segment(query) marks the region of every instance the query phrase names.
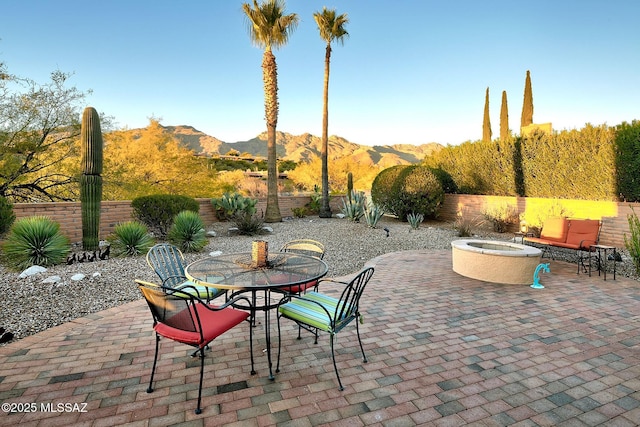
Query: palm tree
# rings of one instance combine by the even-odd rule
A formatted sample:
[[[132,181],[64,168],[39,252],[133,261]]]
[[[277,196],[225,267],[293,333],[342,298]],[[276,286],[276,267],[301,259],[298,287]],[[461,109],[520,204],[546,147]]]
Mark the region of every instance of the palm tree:
[[[322,162],[322,205],[319,213],[319,217],[328,218],[332,215],[329,203],[328,164],[328,94],[330,67],[331,44],[334,40],[343,44],[345,38],[349,35],[344,26],[349,22],[346,14],[336,15],[335,9],[329,10],[323,6],[323,12],[314,12],[314,18],[316,22],[320,33],[320,37],[326,42],[325,61],[323,104],[323,119],[322,142],[321,154]]]
[[[272,52],[272,48],[277,48],[284,45],[288,42],[290,34],[295,30],[299,20],[297,14],[285,15],[285,2],[281,0],[266,0],[259,4],[257,0],[253,0],[253,5],[243,3],[242,8],[247,17],[248,30],[252,42],[257,46],[264,49],[262,64],[265,99],[265,118],[267,125],[267,202],[264,220],[268,222],[278,222],[282,221],[278,201],[278,197],[276,153],[276,129],[278,116],[277,81],[277,66],[275,57]]]

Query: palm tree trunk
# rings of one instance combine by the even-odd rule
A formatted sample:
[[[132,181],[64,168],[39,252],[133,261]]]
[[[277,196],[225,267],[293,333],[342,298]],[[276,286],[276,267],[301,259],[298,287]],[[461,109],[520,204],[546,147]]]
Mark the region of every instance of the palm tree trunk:
[[[276,144],[276,130],[278,114],[277,83],[277,66],[275,57],[268,47],[264,52],[262,65],[263,71],[263,79],[265,98],[265,118],[267,125],[267,201],[264,221],[268,223],[278,222],[282,221],[278,200],[278,182]]]
[[[328,167],[328,94],[329,82],[330,66],[331,46],[328,42],[326,47],[325,62],[324,84],[323,99],[323,118],[322,141],[321,155],[322,165],[321,173],[322,177],[322,205],[319,213],[319,217],[324,218],[330,218],[332,214],[329,201],[329,190]]]

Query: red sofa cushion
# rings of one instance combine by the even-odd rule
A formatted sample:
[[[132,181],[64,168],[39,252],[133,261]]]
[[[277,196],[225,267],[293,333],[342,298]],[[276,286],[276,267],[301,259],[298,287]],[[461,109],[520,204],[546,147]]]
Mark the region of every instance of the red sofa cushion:
[[[570,220],[569,233],[568,231],[566,242],[567,245],[577,249],[581,248],[588,249],[590,244],[591,245],[597,244],[600,225],[600,220],[579,219],[581,220]]]
[[[544,221],[542,231],[541,229],[540,238],[541,240],[545,240],[553,242],[566,242],[567,237],[569,230],[569,222],[566,218],[562,217],[551,217]]]

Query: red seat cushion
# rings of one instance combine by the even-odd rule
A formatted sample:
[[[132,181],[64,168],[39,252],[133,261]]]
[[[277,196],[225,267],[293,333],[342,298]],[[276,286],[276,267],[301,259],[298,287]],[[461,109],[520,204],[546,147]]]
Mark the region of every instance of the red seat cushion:
[[[316,286],[318,282],[317,280],[313,280],[313,281],[305,283],[292,286],[288,286],[282,287],[280,289],[287,292],[299,294],[309,288]]]
[[[202,304],[199,303],[194,305],[202,325],[202,333],[203,339],[201,339],[200,332],[196,321],[194,331],[185,330],[162,323],[155,324],[155,331],[160,335],[173,340],[190,345],[199,347],[203,347],[217,337],[245,320],[249,317],[249,313],[244,311],[231,308],[226,308],[219,311],[213,311],[208,309]],[[171,323],[175,325],[182,323],[188,325],[192,325],[191,317],[194,307],[190,307],[177,314],[171,318]]]

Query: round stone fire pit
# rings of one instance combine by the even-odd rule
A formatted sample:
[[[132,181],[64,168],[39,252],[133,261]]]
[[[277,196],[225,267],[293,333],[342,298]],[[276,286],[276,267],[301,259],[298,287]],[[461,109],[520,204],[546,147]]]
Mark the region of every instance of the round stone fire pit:
[[[533,284],[533,274],[540,261],[542,253],[539,249],[525,245],[502,241],[462,239],[451,242],[452,249],[453,270],[457,273],[470,278],[488,282],[508,284]]]

